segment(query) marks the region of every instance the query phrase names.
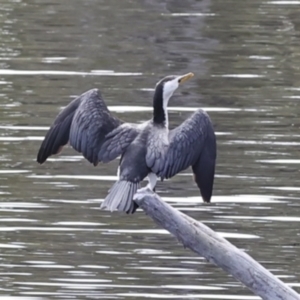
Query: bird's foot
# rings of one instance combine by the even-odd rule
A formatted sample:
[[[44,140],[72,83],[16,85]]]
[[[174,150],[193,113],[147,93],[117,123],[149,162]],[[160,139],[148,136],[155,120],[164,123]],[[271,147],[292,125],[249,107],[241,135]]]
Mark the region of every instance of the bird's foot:
[[[147,186],[142,188],[138,189],[133,198],[133,200],[138,200],[142,199],[145,195],[149,194],[153,194],[154,192],[148,184]]]
[[[151,192],[149,193],[153,192],[153,191],[149,184],[148,185],[144,187],[137,190],[137,193],[145,193],[143,192],[147,193],[145,192]]]

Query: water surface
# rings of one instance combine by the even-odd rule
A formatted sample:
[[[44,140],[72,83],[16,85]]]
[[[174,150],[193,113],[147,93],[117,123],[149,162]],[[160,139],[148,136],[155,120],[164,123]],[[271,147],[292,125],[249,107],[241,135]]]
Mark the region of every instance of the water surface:
[[[43,299],[234,299],[242,300],[259,299],[230,276],[184,248],[165,231],[159,228],[140,210],[132,217],[100,211],[99,206],[116,177],[117,161],[95,168],[70,148],[41,166],[36,163],[36,153],[47,129],[59,111],[76,96],[91,88],[99,87],[114,114],[126,121],[140,122],[150,118],[153,89],[157,80],[166,75],[193,72],[197,75],[177,91],[170,103],[170,124],[175,127],[198,107],[205,109],[211,116],[217,133],[218,155],[214,194],[211,205],[203,204],[189,169],[170,180],[158,184],[158,193],[170,204],[206,224],[259,261],[272,272],[299,292],[300,273],[299,148],[300,142],[299,123],[300,75],[298,1],[227,0],[177,1],[77,1],[11,1],[5,0],[0,7],[0,227],[0,299],[38,300]]]

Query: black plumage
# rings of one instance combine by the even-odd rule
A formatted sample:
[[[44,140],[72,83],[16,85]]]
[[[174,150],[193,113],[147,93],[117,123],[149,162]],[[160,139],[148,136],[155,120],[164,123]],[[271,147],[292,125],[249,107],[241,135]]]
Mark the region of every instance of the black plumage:
[[[106,105],[99,91],[95,89],[88,91],[77,98],[61,111],[47,133],[37,155],[37,161],[42,164],[46,161],[49,156],[59,153],[64,145],[69,142],[74,149],[79,152],[90,162],[96,166],[100,162],[106,163],[121,156],[119,168],[119,179],[111,188],[101,207],[112,211],[117,210],[132,213],[138,208],[132,198],[140,186],[141,181],[148,176],[150,188],[155,189],[156,176],[162,179],[171,177],[191,166],[194,174],[194,178],[200,190],[204,202],[210,202],[213,187],[216,157],[216,139],[212,123],[207,113],[200,109],[178,127],[169,131],[168,126],[167,104],[169,99],[180,83],[191,77],[191,73],[181,76],[167,76],[156,85],[153,101],[153,118],[142,124],[125,123],[111,114]]]
[[[159,177],[164,178],[171,178],[181,171],[191,166],[193,171],[195,180],[201,192],[204,202],[210,202],[212,191],[214,178],[216,155],[216,140],[215,135],[211,121],[208,115],[205,111],[198,109],[193,115],[181,124],[181,125],[170,131],[169,136],[169,140],[170,142],[162,171],[158,172]]]
[[[72,147],[84,156],[87,160],[95,165],[99,162],[98,156],[102,145],[105,140],[105,136],[123,123],[120,120],[112,116],[107,107],[98,89],[93,89],[88,91],[72,101],[68,106],[63,109],[57,117],[47,133],[38,153],[37,160],[40,164],[44,163],[49,156],[59,153],[62,147],[66,145],[69,142]]]

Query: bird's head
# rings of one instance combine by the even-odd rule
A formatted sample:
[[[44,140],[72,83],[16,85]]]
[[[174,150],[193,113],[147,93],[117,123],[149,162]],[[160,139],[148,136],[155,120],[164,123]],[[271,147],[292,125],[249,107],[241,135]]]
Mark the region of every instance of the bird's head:
[[[153,112],[154,118],[153,116],[154,123],[159,124],[164,124],[164,126],[168,127],[168,121],[167,108],[169,100],[173,94],[175,90],[179,87],[179,85],[183,83],[195,75],[192,73],[188,73],[180,76],[171,75],[165,77],[159,81],[156,85],[153,101],[153,108],[154,108]]]
[[[163,107],[167,107],[168,103],[169,100],[175,91],[179,86],[179,85],[183,83],[195,75],[192,73],[186,73],[188,74],[180,75],[181,76],[171,75],[167,76],[162,79],[156,84],[155,93],[157,98],[161,98],[163,103]]]

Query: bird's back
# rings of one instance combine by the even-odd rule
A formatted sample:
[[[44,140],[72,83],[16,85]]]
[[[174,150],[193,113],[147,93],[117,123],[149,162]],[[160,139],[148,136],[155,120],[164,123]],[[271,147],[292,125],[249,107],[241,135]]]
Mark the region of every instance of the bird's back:
[[[142,181],[146,177],[150,171],[148,167],[146,162],[147,146],[147,142],[149,135],[149,127],[147,126],[132,142],[127,148],[123,154],[121,158],[120,165],[120,180],[126,180],[134,182]]]

